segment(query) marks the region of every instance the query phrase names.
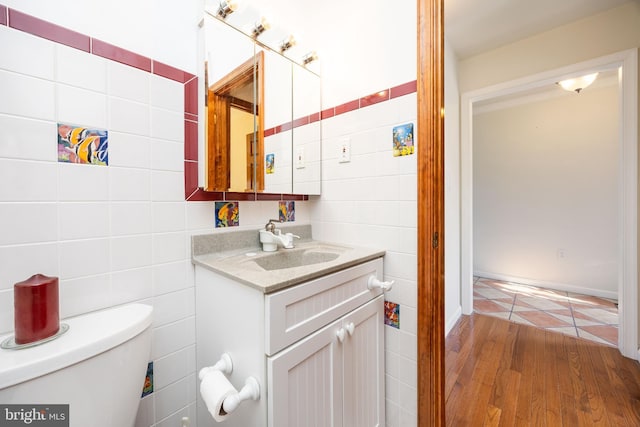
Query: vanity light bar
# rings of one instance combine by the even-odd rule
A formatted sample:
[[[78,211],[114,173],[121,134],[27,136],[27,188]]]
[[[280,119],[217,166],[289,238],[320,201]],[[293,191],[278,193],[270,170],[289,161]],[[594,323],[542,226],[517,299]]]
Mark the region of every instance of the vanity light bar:
[[[318,55],[317,55],[316,51],[312,51],[303,56],[302,61],[305,66],[314,61],[318,59]]]
[[[280,53],[284,53],[287,50],[296,45],[296,41],[293,35],[290,35],[280,43]]]
[[[217,11],[217,15],[223,20],[237,9],[237,4],[235,1],[231,0],[227,1],[225,0],[221,0],[219,4],[219,7]]]
[[[266,18],[262,17],[258,22],[256,22],[252,31],[252,35],[255,39],[256,38],[264,32],[270,28],[270,25]]]

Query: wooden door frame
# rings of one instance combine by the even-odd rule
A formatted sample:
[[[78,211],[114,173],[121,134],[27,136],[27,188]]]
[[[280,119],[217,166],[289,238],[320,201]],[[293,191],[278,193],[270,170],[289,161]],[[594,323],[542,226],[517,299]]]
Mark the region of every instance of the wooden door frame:
[[[418,192],[417,196],[418,214],[418,275],[417,279],[418,295],[417,343],[418,381],[417,421],[419,427],[445,426],[444,329],[444,168],[444,0],[417,0],[417,90]]]

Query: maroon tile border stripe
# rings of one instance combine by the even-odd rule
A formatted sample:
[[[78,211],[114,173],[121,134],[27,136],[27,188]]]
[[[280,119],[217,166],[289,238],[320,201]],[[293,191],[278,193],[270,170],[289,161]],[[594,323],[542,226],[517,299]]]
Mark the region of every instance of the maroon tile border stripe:
[[[393,99],[402,96],[416,92],[417,88],[417,81],[415,80],[387,89],[385,89],[358,99],[347,102],[343,104],[325,109],[317,113],[312,114],[307,117],[300,118],[293,121],[293,128],[340,115],[349,112]],[[284,124],[265,130],[264,136],[267,137],[289,129],[288,124]]]
[[[417,91],[417,81],[416,80],[409,82],[390,88],[390,100],[395,98],[413,93]]]
[[[373,94],[360,98],[360,108],[376,104],[384,101],[388,101],[389,99],[390,90],[383,90]]]
[[[9,27],[65,45],[88,52],[90,51],[90,37],[26,14],[12,9],[8,9],[8,23]]]
[[[198,160],[198,124],[197,117],[195,121],[187,120],[184,121],[184,159],[187,160],[197,162]]]
[[[7,7],[0,4],[0,24],[74,48],[146,71],[184,84],[185,127],[184,134],[184,158],[185,201],[237,200],[309,200],[309,195],[299,195],[272,193],[239,193],[205,192],[198,185],[198,78],[192,74],[163,63],[43,20]],[[417,91],[417,83],[415,80],[350,101],[266,130],[265,137],[294,128],[332,117],[412,93]]]
[[[342,114],[355,110],[360,108],[360,104],[359,99],[355,99],[357,100],[350,101],[343,104],[339,105],[334,108],[335,114],[336,116]]]
[[[332,107],[321,111],[321,119],[327,119],[333,117],[335,114],[335,109],[336,108]]]
[[[153,74],[161,76],[184,84],[195,77],[195,76],[182,70],[176,68],[160,62],[158,61],[152,60],[152,66]]]
[[[197,118],[198,112],[198,78],[194,76],[194,77],[185,83],[184,94],[185,92],[184,106],[185,104],[185,112],[196,116]]]
[[[140,69],[144,71],[151,72],[152,68],[151,67],[152,60],[146,57],[110,44],[106,42],[96,39],[92,39],[92,47],[91,52],[96,55]]]

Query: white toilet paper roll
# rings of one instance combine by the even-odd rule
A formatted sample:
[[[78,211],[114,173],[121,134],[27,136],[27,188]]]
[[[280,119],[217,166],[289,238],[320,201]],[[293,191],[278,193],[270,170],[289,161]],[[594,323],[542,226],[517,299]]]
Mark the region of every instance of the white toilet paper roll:
[[[204,375],[201,381],[200,392],[208,410],[211,414],[215,421],[220,422],[225,420],[228,415],[223,408],[223,401],[229,396],[237,393],[237,391],[221,371],[213,370]]]

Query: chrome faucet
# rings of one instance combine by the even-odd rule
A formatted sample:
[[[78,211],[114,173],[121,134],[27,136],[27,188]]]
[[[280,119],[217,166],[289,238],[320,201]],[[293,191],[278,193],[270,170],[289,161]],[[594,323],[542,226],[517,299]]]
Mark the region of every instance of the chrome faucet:
[[[270,219],[266,225],[265,226],[265,230],[272,233],[275,233],[276,227],[274,223],[274,221],[280,223],[284,222],[283,221],[279,219]]]
[[[281,223],[281,220],[270,219],[266,225],[264,230],[259,230],[260,242],[265,252],[272,252],[277,250],[279,245],[286,249],[290,249],[294,247],[293,240],[295,238],[299,238],[301,237],[290,233],[282,234],[281,229],[276,229],[275,222]]]

